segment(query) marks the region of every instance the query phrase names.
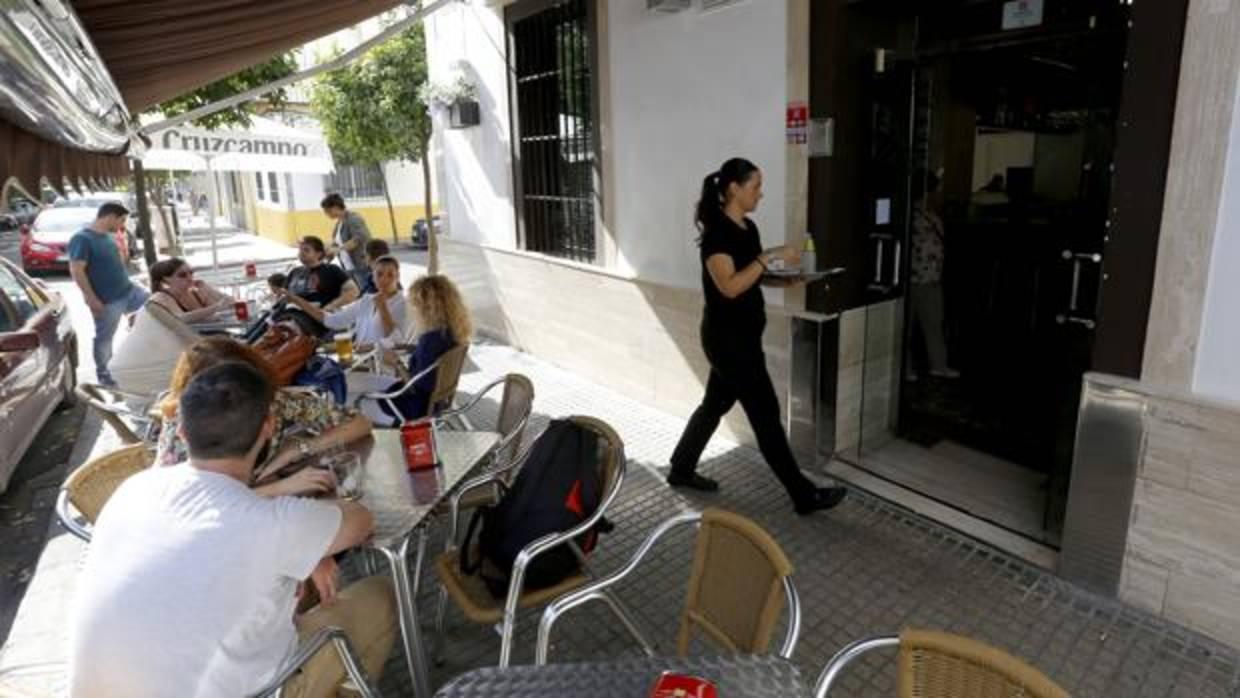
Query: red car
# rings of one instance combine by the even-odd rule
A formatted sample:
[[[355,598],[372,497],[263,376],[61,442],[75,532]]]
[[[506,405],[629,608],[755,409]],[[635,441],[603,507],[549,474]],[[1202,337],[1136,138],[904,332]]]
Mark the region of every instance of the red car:
[[[0,258],[0,493],[5,490],[12,474],[44,424],[57,406],[73,400],[76,383],[77,345],[66,302],[62,297],[26,275],[8,260]]]
[[[40,212],[30,227],[22,227],[20,249],[23,270],[28,272],[45,271],[67,271],[69,264],[67,246],[71,237],[81,229],[92,224],[96,218],[95,208],[75,207],[60,208],[47,208]],[[125,229],[122,225],[114,234],[122,262],[127,264],[129,260],[129,246]]]

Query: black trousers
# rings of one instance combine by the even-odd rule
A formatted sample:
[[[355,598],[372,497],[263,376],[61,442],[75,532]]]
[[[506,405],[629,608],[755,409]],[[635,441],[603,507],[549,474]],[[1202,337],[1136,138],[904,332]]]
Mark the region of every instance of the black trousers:
[[[816,485],[802,474],[790,447],[780,419],[780,409],[776,393],[765,364],[765,357],[759,344],[738,347],[711,340],[704,331],[703,344],[711,369],[702,403],[695,410],[671,457],[672,472],[687,475],[695,472],[703,450],[725,414],[739,401],[747,416],[762,455],[795,504],[804,500],[815,490]]]

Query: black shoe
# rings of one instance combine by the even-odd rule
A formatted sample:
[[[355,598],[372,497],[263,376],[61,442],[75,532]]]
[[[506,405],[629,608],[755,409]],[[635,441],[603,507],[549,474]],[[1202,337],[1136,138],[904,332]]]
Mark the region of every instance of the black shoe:
[[[811,496],[795,504],[795,510],[798,515],[805,516],[821,510],[828,510],[836,506],[843,501],[847,493],[846,489],[842,487],[829,487],[825,488],[816,488]]]
[[[718,491],[719,487],[718,483],[714,480],[700,475],[696,473],[682,474],[673,471],[668,474],[666,481],[671,487],[682,487],[707,492],[713,492]]]

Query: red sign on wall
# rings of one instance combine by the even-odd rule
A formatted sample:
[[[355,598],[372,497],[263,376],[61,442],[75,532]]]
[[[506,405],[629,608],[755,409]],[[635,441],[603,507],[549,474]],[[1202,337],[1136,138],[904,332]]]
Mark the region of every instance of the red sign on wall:
[[[791,102],[787,105],[786,114],[786,136],[788,145],[801,145],[808,143],[809,112],[808,105],[804,102]]]

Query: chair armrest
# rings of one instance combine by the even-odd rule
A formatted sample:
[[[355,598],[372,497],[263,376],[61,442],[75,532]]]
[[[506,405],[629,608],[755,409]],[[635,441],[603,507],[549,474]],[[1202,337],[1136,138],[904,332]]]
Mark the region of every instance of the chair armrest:
[[[813,694],[815,698],[825,698],[845,668],[863,655],[876,650],[888,648],[899,647],[900,641],[899,636],[882,636],[856,641],[844,647],[828,661],[816,682]]]
[[[519,454],[508,463],[467,480],[457,487],[449,499],[450,511],[450,527],[448,543],[448,549],[456,547],[455,536],[461,501],[467,492],[495,483],[506,473],[523,464],[531,452],[535,439]],[[492,454],[501,453],[506,445],[525,427],[524,419],[519,429],[503,439],[490,450]]]
[[[465,414],[475,406],[490,391],[497,387],[506,383],[506,377],[494,381],[485,386],[468,401],[463,406],[442,412],[436,417],[441,420]]]
[[[556,599],[547,606],[540,620],[537,638],[535,665],[542,665],[546,663],[552,626],[562,614],[595,599],[602,599],[604,591],[631,574],[659,540],[671,530],[686,525],[699,525],[702,516],[700,512],[688,512],[676,516],[664,522],[650,534],[626,564],[618,570],[577,590],[568,593]]]
[[[251,698],[262,698],[275,695],[292,676],[316,655],[328,641],[332,643],[346,670],[346,674],[364,698],[379,698],[379,693],[370,683],[349,639],[341,628],[334,626],[320,628],[303,643],[263,689],[251,694]]]
[[[398,397],[402,395],[409,390],[419,380],[438,368],[440,362],[438,360],[414,376],[405,381],[403,386],[398,390],[388,393],[375,392],[369,393],[365,393],[358,397],[357,401],[364,399],[390,399]]]
[[[59,490],[55,504],[55,511],[60,523],[68,532],[87,543],[91,541],[92,532],[90,528],[81,522],[70,509],[70,504],[67,490],[63,489]]]

